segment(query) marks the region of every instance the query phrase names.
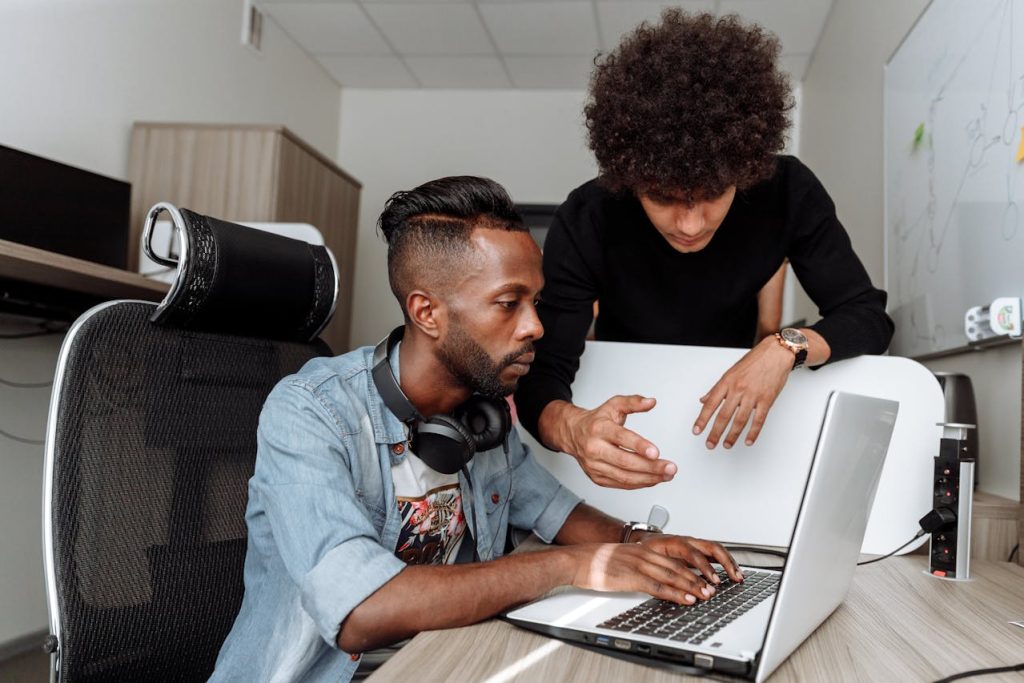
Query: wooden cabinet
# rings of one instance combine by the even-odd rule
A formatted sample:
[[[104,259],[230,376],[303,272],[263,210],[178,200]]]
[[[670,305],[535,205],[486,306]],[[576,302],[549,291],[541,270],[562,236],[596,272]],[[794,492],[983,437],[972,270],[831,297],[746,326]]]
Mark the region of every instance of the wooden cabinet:
[[[336,353],[348,351],[359,200],[361,184],[283,126],[149,123],[136,123],[133,128],[129,166],[132,198],[129,269],[137,269],[139,242],[146,210],[160,200],[229,221],[308,222],[319,229],[338,262],[339,288],[336,312],[322,336]]]

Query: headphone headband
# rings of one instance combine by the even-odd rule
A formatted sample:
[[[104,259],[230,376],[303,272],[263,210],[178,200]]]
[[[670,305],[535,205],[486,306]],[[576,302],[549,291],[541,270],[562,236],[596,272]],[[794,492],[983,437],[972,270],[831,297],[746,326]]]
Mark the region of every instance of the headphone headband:
[[[371,373],[375,384],[385,404],[396,416],[401,421],[408,424],[418,421],[423,421],[423,417],[401,390],[398,381],[391,368],[389,358],[393,349],[404,336],[404,326],[395,328],[375,346],[373,357],[373,364]]]

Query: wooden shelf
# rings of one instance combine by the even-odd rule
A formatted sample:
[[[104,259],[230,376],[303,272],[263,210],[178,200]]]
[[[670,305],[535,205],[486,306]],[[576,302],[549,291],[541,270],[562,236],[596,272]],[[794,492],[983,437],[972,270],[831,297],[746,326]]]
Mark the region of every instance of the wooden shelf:
[[[135,273],[0,239],[0,277],[56,288],[105,299],[140,299],[150,301],[161,301],[169,288],[167,284],[145,278]]]

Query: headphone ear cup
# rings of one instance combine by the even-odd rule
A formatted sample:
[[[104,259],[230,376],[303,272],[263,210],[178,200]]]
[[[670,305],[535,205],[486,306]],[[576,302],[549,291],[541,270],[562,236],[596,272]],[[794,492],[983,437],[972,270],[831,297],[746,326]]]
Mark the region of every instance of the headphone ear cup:
[[[456,474],[470,461],[477,450],[473,434],[458,420],[453,417],[445,415],[435,415],[421,423],[416,427],[413,448],[414,454],[433,469],[444,474]]]
[[[488,450],[496,447],[504,441],[512,426],[511,412],[508,402],[504,399],[494,399],[478,395],[474,395],[461,406],[456,414],[463,424],[471,434],[478,452]]]

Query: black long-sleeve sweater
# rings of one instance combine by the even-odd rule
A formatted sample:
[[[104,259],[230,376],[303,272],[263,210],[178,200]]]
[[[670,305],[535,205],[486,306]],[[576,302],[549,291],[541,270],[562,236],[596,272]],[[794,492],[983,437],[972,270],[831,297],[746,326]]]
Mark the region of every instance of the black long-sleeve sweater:
[[[830,362],[887,349],[894,326],[885,311],[886,293],[874,287],[836,216],[834,203],[813,173],[795,157],[780,156],[773,177],[749,189],[737,193],[728,214],[708,245],[697,253],[680,253],[673,249],[650,222],[636,197],[611,193],[592,180],[573,191],[557,212],[545,241],[543,262],[545,281],[539,313],[546,334],[536,344],[536,358],[529,373],[520,380],[515,399],[521,423],[536,437],[540,411],[553,399],[571,400],[571,387],[593,316],[593,301],[601,302],[594,332],[598,340],[750,348],[755,338],[758,311],[757,294],[788,257],[800,284],[818,307],[822,319],[810,326],[827,341],[831,349]]]

